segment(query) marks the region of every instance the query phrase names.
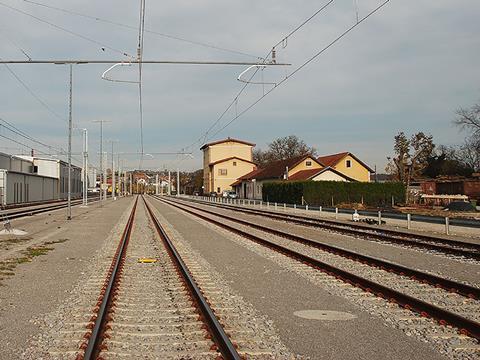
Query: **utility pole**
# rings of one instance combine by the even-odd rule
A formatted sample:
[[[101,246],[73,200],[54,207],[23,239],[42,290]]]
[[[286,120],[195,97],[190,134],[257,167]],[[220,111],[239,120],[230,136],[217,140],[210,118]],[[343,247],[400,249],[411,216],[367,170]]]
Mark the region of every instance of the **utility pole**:
[[[156,177],[156,189],[155,194],[158,195],[159,195],[159,176],[157,172]]]
[[[83,129],[83,206],[87,206],[88,202],[87,194],[88,190],[88,131],[85,127],[85,129]]]
[[[103,187],[103,185],[105,181],[105,177],[103,163],[104,159],[103,158],[104,155],[103,150],[103,124],[110,121],[107,120],[95,120],[92,122],[96,123],[100,123],[100,200],[106,200],[106,188],[104,191]],[[102,191],[103,193],[103,199],[102,198]]]
[[[171,195],[171,173],[169,169],[168,174],[168,195]]]
[[[130,195],[133,195],[133,181],[132,172],[130,172],[129,177],[130,179],[129,184],[130,186],[129,185],[130,191]]]
[[[111,147],[112,153],[111,151],[112,161],[112,195],[112,201],[116,200],[116,190],[115,175],[115,171],[114,152],[114,142],[119,141],[117,140],[110,140],[111,142]]]
[[[117,162],[118,172],[117,170],[118,176],[118,196],[120,197],[122,196],[122,192],[121,188],[122,184],[122,175],[121,170],[120,157],[120,153],[117,153]]]
[[[70,64],[69,69],[69,81],[70,85],[69,96],[69,117],[68,140],[68,211],[67,220],[71,220],[71,162],[72,140],[72,126],[73,128],[72,119],[72,97],[73,77],[72,72],[73,74],[73,66],[74,65]]]
[[[181,195],[180,194],[180,180],[179,169],[177,166],[177,190],[176,188],[177,192],[177,196]]]

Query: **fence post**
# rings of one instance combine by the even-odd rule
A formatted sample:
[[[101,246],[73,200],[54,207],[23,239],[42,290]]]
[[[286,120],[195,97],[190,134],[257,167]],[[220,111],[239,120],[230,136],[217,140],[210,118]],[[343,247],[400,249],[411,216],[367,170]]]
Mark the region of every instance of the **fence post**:
[[[308,211],[308,203],[305,208],[306,211]]]
[[[267,210],[269,207],[269,201],[267,201]]]
[[[335,219],[338,219],[338,207],[336,207],[335,210]]]
[[[322,213],[322,206],[319,206],[319,212]]]
[[[445,231],[446,235],[449,235],[449,217],[445,217]]]
[[[382,222],[381,217],[381,211],[378,211],[378,225],[381,225],[381,220]]]
[[[296,211],[296,204],[294,204],[294,211]]]
[[[410,230],[411,228],[411,214],[407,214],[407,229]]]
[[[275,202],[274,207],[275,205],[275,210],[277,210],[277,202]]]
[[[286,211],[286,203],[283,204],[284,211]]]

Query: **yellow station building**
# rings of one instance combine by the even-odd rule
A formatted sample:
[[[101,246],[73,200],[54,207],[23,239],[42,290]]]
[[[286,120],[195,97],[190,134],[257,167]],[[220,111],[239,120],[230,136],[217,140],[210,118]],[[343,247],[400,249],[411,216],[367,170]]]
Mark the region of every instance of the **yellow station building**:
[[[203,193],[215,192],[219,194],[232,189],[231,184],[242,176],[254,170],[256,167],[253,161],[253,148],[255,144],[237,139],[227,138],[227,139],[209,143],[204,145],[200,148],[203,152],[203,182],[204,186]]]

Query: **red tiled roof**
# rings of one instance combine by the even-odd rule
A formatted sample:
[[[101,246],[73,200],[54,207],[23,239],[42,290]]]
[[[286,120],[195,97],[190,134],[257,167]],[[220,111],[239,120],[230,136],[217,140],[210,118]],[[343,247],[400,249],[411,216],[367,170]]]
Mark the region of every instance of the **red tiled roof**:
[[[335,154],[318,157],[317,160],[324,164],[326,166],[333,166],[337,164],[340,160],[349,154],[349,152],[343,152],[341,153]]]
[[[254,169],[254,170],[238,178],[234,183],[230,184],[230,186],[235,186],[241,184],[243,180],[253,178],[255,178],[255,175],[260,172],[264,170],[262,169]]]
[[[305,159],[311,157],[314,161],[318,161],[309,155],[303,155],[284,160],[277,161],[266,167],[246,175],[239,179],[246,180],[257,179],[261,180],[266,179],[281,179],[285,173],[287,166],[290,170]]]
[[[255,165],[255,163],[251,161],[234,156],[232,157],[231,157],[215,161],[215,162],[209,164],[209,166],[211,166],[224,162],[234,159],[238,159],[238,160],[250,163]]]
[[[349,152],[343,152],[341,153],[340,153],[329,155],[319,157],[316,159],[327,167],[333,167],[338,164],[338,162],[344,158],[345,156],[349,155],[359,162],[361,164],[367,169],[371,172],[375,171],[372,169],[366,164],[353,154]]]
[[[307,180],[314,176],[323,170],[324,169],[310,169],[306,170],[303,170],[296,173],[290,176],[289,176],[288,180]]]
[[[213,142],[204,144],[200,149],[201,150],[210,146],[223,143],[226,142],[236,142],[252,146],[255,146],[256,144],[241,140],[235,139],[229,137],[229,138]]]
[[[344,178],[349,181],[355,182],[358,180],[353,179],[338,171],[333,168],[329,167],[324,167],[326,168],[319,169],[315,169],[303,170],[296,173],[290,176],[288,180],[294,181],[305,180],[309,180],[327,171],[330,171]]]

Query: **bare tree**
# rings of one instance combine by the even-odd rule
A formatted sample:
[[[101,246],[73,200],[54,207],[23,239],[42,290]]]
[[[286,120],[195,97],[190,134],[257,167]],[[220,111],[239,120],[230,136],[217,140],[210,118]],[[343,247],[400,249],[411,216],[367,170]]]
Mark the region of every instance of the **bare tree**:
[[[389,161],[385,169],[388,174],[392,175],[393,179],[400,182],[406,183],[407,171],[408,165],[408,161],[410,157],[410,142],[406,136],[404,132],[399,132],[394,138],[394,147],[395,157],[386,157]]]
[[[276,139],[268,145],[268,149],[265,151],[259,150],[254,150],[253,157],[254,161],[261,167],[263,167],[269,163],[280,160],[285,160],[297,156],[309,154],[316,157],[316,149],[308,146],[305,142],[294,135],[291,135]]]
[[[480,102],[468,108],[459,108],[456,112],[457,117],[454,121],[455,124],[459,126],[463,129],[472,131],[470,136],[480,141]]]
[[[407,138],[404,132],[399,132],[394,138],[394,148],[395,156],[392,158],[388,157],[389,162],[386,168],[387,173],[391,174],[395,180],[399,181],[404,183],[407,189],[406,194],[406,203],[408,203],[408,189],[412,178],[419,176],[428,165],[428,161],[434,149],[433,138],[431,135],[425,135],[422,131],[412,135],[410,139]]]
[[[471,137],[466,138],[464,144],[462,144],[456,152],[457,159],[467,166],[475,171],[480,171],[480,137],[477,138]]]

